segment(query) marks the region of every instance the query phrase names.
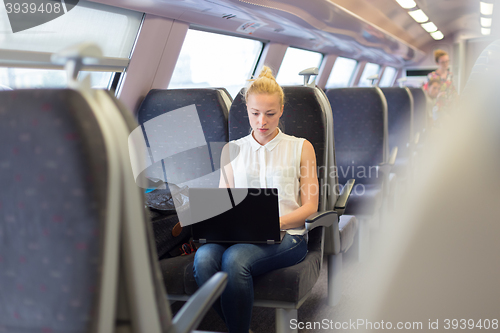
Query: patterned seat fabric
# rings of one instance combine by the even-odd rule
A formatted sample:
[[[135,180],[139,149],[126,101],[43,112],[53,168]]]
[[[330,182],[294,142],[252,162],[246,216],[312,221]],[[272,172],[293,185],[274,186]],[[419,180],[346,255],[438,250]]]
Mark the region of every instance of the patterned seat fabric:
[[[394,147],[398,147],[398,158],[409,156],[410,152],[407,145],[412,139],[411,127],[412,119],[412,106],[411,97],[407,90],[400,88],[395,87],[391,88],[380,88],[386,97],[388,108],[388,124],[389,144],[390,150]]]
[[[163,159],[160,163],[155,163],[152,167],[153,169],[149,176],[169,181],[168,175],[182,173],[183,183],[175,183],[180,186],[186,185],[192,187],[218,187],[219,181],[219,174],[220,156],[222,148],[228,140],[228,129],[227,124],[228,110],[223,96],[226,92],[220,89],[193,89],[151,90],[145,98],[140,107],[137,114],[138,122],[142,127],[149,147],[151,147],[144,125],[147,121],[154,122],[154,118],[164,115],[181,108],[194,104],[207,145],[201,146],[187,152],[183,156],[177,155]],[[161,260],[160,263],[164,284],[169,294],[194,294],[189,290],[196,290],[197,286],[192,275],[192,262],[195,255],[185,255]],[[152,123],[161,131],[162,122]],[[165,137],[165,143],[169,144],[170,138]],[[193,121],[187,121],[189,127]]]
[[[326,94],[331,104],[334,118],[335,148],[339,180],[339,184],[344,184],[347,180],[352,178],[356,179],[356,184],[377,183],[381,180],[374,168],[384,161],[384,103],[379,94],[374,88],[340,88],[328,90]]]
[[[21,90],[17,91],[0,91],[0,180],[2,187],[0,194],[0,332],[93,332],[93,319],[97,313],[97,303],[100,290],[100,273],[102,262],[102,241],[104,230],[107,184],[107,157],[102,136],[96,120],[89,106],[79,93],[71,90]]]
[[[418,132],[422,135],[425,131],[427,125],[426,118],[427,98],[426,100],[425,92],[420,88],[408,88],[412,94],[414,103],[414,115],[413,119],[414,123],[414,129],[415,133]]]
[[[326,93],[331,105],[334,119],[335,149],[337,164],[337,170],[340,184],[345,184],[348,179],[356,179],[356,184],[354,190],[351,194],[345,213],[355,215],[371,215],[382,204],[382,176],[378,171],[377,166],[384,161],[384,145],[386,144],[384,131],[385,103],[377,88],[340,88],[336,89],[329,89]]]
[[[153,150],[162,148],[162,143],[150,142],[151,131],[162,131],[164,124],[160,121],[152,121],[157,117],[168,114],[172,111],[194,104],[196,108],[196,112],[200,122],[206,144],[163,159],[148,169],[148,176],[179,184],[183,184],[193,187],[218,187],[218,172],[221,152],[224,145],[228,140],[227,118],[228,112],[222,93],[219,89],[184,89],[162,90],[155,89],[150,91],[142,103],[137,114],[139,124],[143,127],[147,145]],[[185,127],[179,126],[177,140],[191,140],[188,137],[184,138]],[[163,143],[168,146],[172,140],[168,137],[169,133],[162,133]],[[186,127],[190,127],[193,122],[190,120],[186,122]],[[144,125],[147,121],[149,125],[147,132]]]

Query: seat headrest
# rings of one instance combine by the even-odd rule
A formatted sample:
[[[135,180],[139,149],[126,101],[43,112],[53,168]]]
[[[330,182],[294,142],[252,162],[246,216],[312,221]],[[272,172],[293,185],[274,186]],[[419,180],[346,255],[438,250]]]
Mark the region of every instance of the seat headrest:
[[[201,89],[154,89],[149,92],[139,107],[137,114],[138,121],[141,125],[150,120],[160,115],[194,104],[196,107],[198,114],[205,136],[207,142],[228,142],[227,119],[228,110],[221,93],[218,89]]]

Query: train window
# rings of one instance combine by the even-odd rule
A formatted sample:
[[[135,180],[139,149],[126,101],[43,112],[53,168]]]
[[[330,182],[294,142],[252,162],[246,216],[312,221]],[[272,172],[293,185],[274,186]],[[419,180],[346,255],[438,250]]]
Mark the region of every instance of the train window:
[[[326,87],[327,89],[331,88],[335,88],[346,87],[350,86],[355,69],[358,63],[356,60],[342,57],[338,57],[335,61],[334,65],[327,82]]]
[[[255,40],[189,29],[187,34],[178,59],[168,88],[192,88],[215,87],[225,87],[234,98],[244,85],[246,80],[250,79],[263,48],[263,43]]]
[[[4,68],[0,67],[0,85],[13,89],[32,88],[62,88],[67,87],[67,81],[66,72],[62,70],[36,69],[26,68]],[[92,87],[98,89],[106,89],[109,87],[111,80],[115,73],[113,72],[89,72],[83,71],[79,73],[79,78],[83,78],[86,74],[90,74]]]
[[[369,87],[371,83],[367,78],[372,75],[379,73],[380,67],[380,65],[372,63],[367,63],[365,66],[362,74],[358,84],[359,87]]]
[[[278,73],[276,77],[277,82],[281,85],[298,85],[303,84],[303,77],[298,75],[298,73],[305,69],[312,67],[320,67],[323,57],[321,53],[300,49],[289,47],[286,52]]]
[[[386,67],[382,75],[382,77],[379,84],[380,87],[388,87],[392,86],[397,72],[396,68],[388,66],[389,67]]]
[[[138,12],[81,0],[73,9],[53,20],[27,30],[1,36],[3,49],[22,51],[53,53],[82,42],[93,42],[99,45],[105,57],[129,58],[141,23],[143,14]],[[0,30],[11,31],[6,12],[0,10]]]

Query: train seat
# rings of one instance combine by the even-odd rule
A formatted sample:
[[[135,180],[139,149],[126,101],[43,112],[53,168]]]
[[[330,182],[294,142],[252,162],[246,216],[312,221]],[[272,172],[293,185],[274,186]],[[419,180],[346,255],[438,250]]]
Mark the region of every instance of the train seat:
[[[0,251],[1,255],[0,294],[0,329],[7,331],[19,331],[26,327],[58,331],[85,331],[91,324],[91,315],[100,293],[100,270],[103,264],[104,249],[100,245],[106,223],[106,210],[110,209],[107,197],[107,186],[97,186],[106,183],[108,176],[108,158],[99,124],[91,109],[79,93],[69,90],[21,90],[0,92],[1,109],[0,116],[0,159],[2,163],[0,200],[3,212],[0,224]]]
[[[255,301],[256,306],[272,307],[277,308],[277,327],[281,327],[290,321],[279,323],[279,313],[283,311],[289,311],[288,319],[296,317],[296,312],[306,298],[318,278],[322,263],[323,242],[324,232],[328,235],[325,241],[325,254],[328,254],[328,277],[329,289],[328,302],[331,307],[340,301],[341,293],[341,278],[342,256],[351,246],[358,228],[356,217],[348,215],[343,215],[339,212],[332,226],[323,231],[323,227],[310,230],[309,234],[308,253],[304,261],[296,265],[264,274],[254,279]],[[330,177],[329,170],[334,167],[334,156],[333,133],[327,129],[332,128],[331,122],[331,108],[324,94],[318,87],[294,86],[284,86],[285,104],[282,120],[283,131],[287,134],[299,137],[305,138],[313,144],[317,159],[319,184],[329,184],[321,188],[319,212],[334,211],[336,203],[347,199],[352,187],[351,182],[346,188],[347,192],[343,193],[337,200],[338,195],[335,191],[338,187],[338,181],[336,177]],[[236,140],[249,134],[251,130],[249,123],[247,109],[241,93],[234,100],[229,115],[229,130],[230,140]],[[288,303],[285,310],[279,308],[284,307],[284,303]],[[345,201],[341,205],[345,209]]]
[[[398,147],[397,159],[391,172],[397,173],[398,181],[406,180],[411,171],[412,156],[414,148],[413,113],[413,98],[411,93],[407,87],[401,88],[393,87],[391,88],[381,88],[387,101],[388,109],[388,128],[389,148]]]
[[[427,129],[428,125],[427,123],[428,119],[427,112],[427,98],[422,88],[418,88],[408,87],[412,95],[413,99],[413,112],[413,121],[414,137],[419,136],[418,141],[419,143],[424,141],[427,133]]]
[[[139,107],[137,114],[138,121],[143,127],[146,122],[155,122],[157,126],[162,126],[162,119],[157,117],[170,114],[171,112],[194,104],[196,108],[196,114],[200,120],[201,130],[206,144],[186,152],[184,156],[173,156],[164,158],[160,163],[156,163],[151,166],[152,172],[149,176],[158,178],[157,174],[161,174],[161,179],[170,183],[174,183],[180,187],[186,185],[190,187],[218,187],[220,174],[219,172],[221,152],[229,137],[227,122],[231,99],[225,88],[202,88],[200,89],[173,89],[167,90],[154,89],[149,92]],[[163,281],[170,295],[175,299],[175,295],[191,295],[198,289],[192,274],[192,266],[195,254],[180,256],[160,260],[160,266],[163,276]],[[195,122],[191,119],[187,123],[177,117],[173,119],[175,127],[184,126],[192,127]],[[168,138],[168,133],[162,134],[166,139],[165,144],[171,144],[172,138]],[[152,145],[148,142],[150,150]],[[187,300],[186,296],[182,300]]]
[[[144,129],[148,150],[150,155],[162,150],[167,146],[172,147],[174,141],[169,135],[169,129],[174,130],[165,126],[165,122],[170,122],[170,126],[178,121],[185,125],[188,120],[194,121],[194,119],[179,119],[175,116],[169,117],[171,111],[190,106],[195,104],[196,113],[189,116],[197,117],[203,133],[203,145],[178,153],[183,155],[175,155],[162,158],[156,158],[154,164],[147,169],[148,177],[156,178],[170,183],[187,185],[193,187],[218,187],[220,156],[223,147],[228,140],[227,118],[230,105],[230,100],[225,91],[219,88],[207,89],[174,89],[168,90],[154,89],[149,92],[141,104],[137,112],[137,120]],[[182,151],[182,147],[188,140],[182,135],[188,135],[180,132],[179,137],[175,138],[175,143]],[[162,137],[154,133],[165,133]],[[148,140],[148,136],[152,136],[152,140]],[[193,127],[191,124],[185,127]],[[180,125],[173,125],[179,128]]]
[[[81,88],[82,92],[67,89],[0,91],[0,158],[2,170],[0,178],[4,187],[0,194],[1,208],[7,218],[0,219],[0,309],[0,331],[81,332],[109,332],[117,330],[132,332],[162,332],[194,329],[212,301],[216,299],[224,287],[224,275],[218,276],[188,304],[188,315],[182,314],[172,320],[170,309],[164,298],[164,289],[158,277],[159,273],[144,217],[143,201],[132,176],[126,138],[132,128],[125,126],[115,100],[106,92]]]
[[[331,105],[334,119],[335,145],[339,182],[342,184],[350,178],[356,179],[356,185],[351,197],[349,206],[346,213],[360,215],[358,209],[362,209],[363,215],[372,214],[381,207],[383,182],[378,166],[385,162],[387,151],[385,116],[386,110],[385,99],[378,88],[330,88],[326,93]],[[365,191],[356,189],[365,188]]]
[[[387,125],[387,106],[385,98],[379,88],[337,88],[327,90],[326,95],[331,105],[334,121],[335,145],[335,152],[337,163],[337,172],[340,184],[344,183],[348,178],[356,179],[356,185],[351,195],[349,204],[345,213],[355,215],[359,220],[359,259],[363,261],[368,252],[370,227],[376,227],[380,218],[381,210],[386,195],[384,189],[389,187],[384,184],[389,182],[390,165],[393,161],[389,161],[388,154]],[[393,160],[394,152],[390,155]]]
[[[413,117],[414,139],[414,148],[413,157],[414,157],[413,170],[416,178],[423,161],[425,150],[425,144],[429,137],[430,121],[428,113],[428,98],[422,88],[418,88],[408,87],[412,95],[414,104],[413,111],[414,109]]]

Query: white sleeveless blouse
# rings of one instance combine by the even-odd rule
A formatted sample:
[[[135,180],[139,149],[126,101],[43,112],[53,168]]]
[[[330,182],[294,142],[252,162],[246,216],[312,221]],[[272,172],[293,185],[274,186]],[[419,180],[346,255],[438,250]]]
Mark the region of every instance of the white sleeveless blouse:
[[[231,162],[234,178],[234,184],[236,188],[278,188],[279,210],[279,215],[283,216],[295,210],[301,206],[300,191],[300,167],[302,148],[305,139],[287,135],[282,132],[278,129],[279,131],[278,135],[265,145],[261,145],[253,138],[252,134],[237,140],[230,142],[239,146],[239,151],[236,156],[235,149],[230,149]],[[285,230],[290,234],[295,235],[302,235],[306,233],[305,226],[297,228]]]

